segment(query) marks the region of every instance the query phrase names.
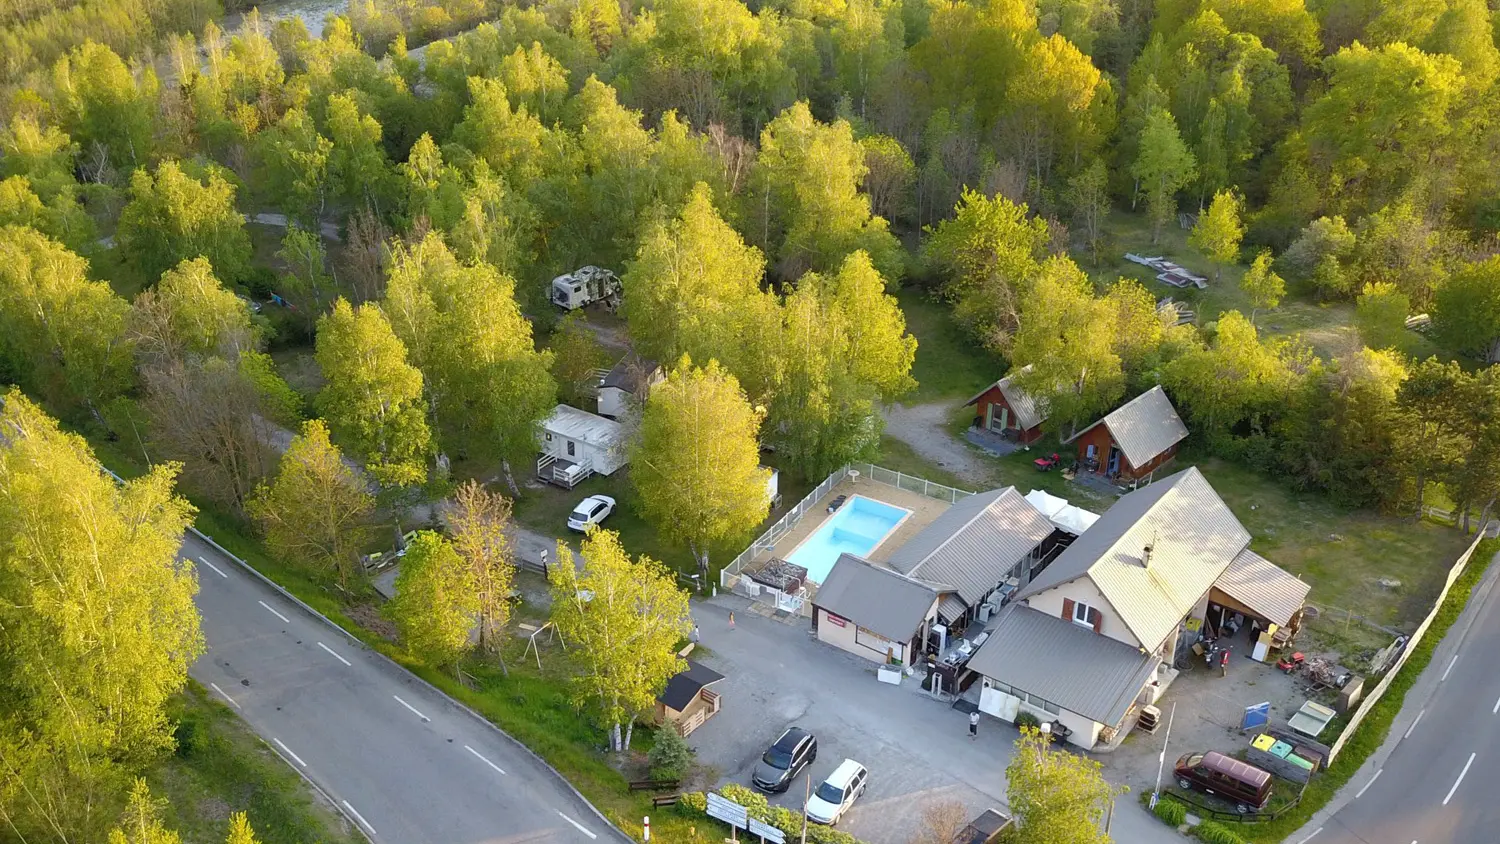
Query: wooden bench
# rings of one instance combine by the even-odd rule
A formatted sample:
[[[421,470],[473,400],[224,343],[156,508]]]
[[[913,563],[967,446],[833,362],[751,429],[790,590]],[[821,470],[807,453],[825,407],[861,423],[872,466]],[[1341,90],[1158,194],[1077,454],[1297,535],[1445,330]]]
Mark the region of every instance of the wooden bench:
[[[676,805],[680,800],[681,795],[675,794],[668,795],[656,795],[652,797],[652,807],[657,808],[668,807]]]

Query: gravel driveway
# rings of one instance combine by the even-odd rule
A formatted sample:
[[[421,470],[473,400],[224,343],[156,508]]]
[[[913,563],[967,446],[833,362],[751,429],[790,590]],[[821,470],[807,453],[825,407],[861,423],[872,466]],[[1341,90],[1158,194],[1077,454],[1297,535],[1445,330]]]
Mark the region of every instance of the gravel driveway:
[[[907,406],[892,404],[883,409],[887,434],[909,445],[919,456],[950,471],[978,489],[988,488],[992,481],[993,472],[979,452],[948,430],[948,417],[951,411],[951,404],[940,402]]]

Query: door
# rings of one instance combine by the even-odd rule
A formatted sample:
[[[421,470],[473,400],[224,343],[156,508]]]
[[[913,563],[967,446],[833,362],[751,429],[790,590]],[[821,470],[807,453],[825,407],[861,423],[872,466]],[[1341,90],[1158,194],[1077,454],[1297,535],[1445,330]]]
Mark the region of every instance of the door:
[[[1003,431],[1009,428],[1009,408],[1002,406],[1000,416],[1000,430]]]
[[[1109,454],[1107,474],[1112,476],[1118,474],[1120,470],[1121,458],[1121,453],[1117,447],[1111,446]]]
[[[575,445],[574,441],[569,440],[566,444],[566,453],[568,457],[575,457]]]

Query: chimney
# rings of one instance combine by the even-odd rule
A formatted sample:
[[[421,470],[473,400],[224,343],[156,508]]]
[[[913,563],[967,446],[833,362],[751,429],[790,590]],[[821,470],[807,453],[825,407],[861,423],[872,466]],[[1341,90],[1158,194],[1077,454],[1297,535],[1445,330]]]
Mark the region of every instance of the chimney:
[[[1144,546],[1142,559],[1143,567],[1149,569],[1151,563],[1153,548],[1153,544],[1148,543]]]

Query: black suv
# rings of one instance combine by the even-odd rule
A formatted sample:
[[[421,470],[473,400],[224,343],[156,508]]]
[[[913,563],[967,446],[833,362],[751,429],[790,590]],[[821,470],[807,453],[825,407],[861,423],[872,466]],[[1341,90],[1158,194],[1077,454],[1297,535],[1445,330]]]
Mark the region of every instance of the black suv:
[[[816,759],[818,747],[816,737],[802,728],[793,727],[786,730],[766,752],[753,771],[752,782],[756,787],[768,792],[785,792],[800,772]]]

